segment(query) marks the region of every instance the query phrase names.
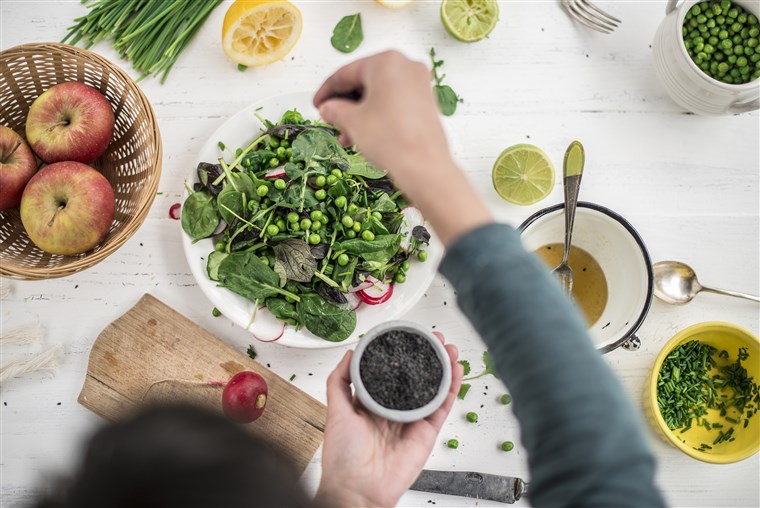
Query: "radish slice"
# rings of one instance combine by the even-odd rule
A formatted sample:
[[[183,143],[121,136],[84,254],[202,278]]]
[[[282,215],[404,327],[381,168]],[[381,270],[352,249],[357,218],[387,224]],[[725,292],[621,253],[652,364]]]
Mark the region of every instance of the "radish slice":
[[[410,206],[403,209],[401,212],[404,216],[398,233],[402,235],[400,247],[405,253],[409,253],[412,240],[412,231],[416,226],[420,226],[424,224],[424,219],[420,211],[416,207]]]
[[[270,170],[265,173],[265,178],[270,179],[285,178],[286,174],[284,166],[279,166]]]
[[[393,285],[384,283],[371,276],[366,279],[372,282],[372,286],[357,293],[360,299],[364,302],[370,305],[376,305],[387,301],[391,296],[393,292]]]
[[[355,286],[353,286],[348,289],[348,293],[354,293],[370,288],[373,284],[370,280],[366,280],[361,282]]]
[[[257,312],[256,316],[250,330],[256,339],[262,342],[274,342],[281,338],[284,333],[286,325],[284,322],[280,321],[270,312],[265,308],[259,308]]]
[[[224,220],[220,220],[218,225],[216,229],[214,231],[211,236],[216,236],[220,234],[226,229],[228,225],[227,224]]]
[[[180,220],[181,216],[181,204],[179,203],[175,203],[170,207],[169,212],[169,217],[172,219],[176,220]]]
[[[347,308],[351,310],[355,310],[361,305],[362,301],[360,297],[355,293],[349,293],[345,295],[347,301],[347,305],[346,303]]]

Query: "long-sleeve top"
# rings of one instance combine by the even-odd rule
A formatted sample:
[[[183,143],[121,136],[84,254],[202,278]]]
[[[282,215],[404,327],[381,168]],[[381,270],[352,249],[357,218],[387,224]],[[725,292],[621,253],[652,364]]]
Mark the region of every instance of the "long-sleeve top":
[[[457,291],[458,304],[487,345],[496,369],[513,397],[514,413],[520,424],[523,442],[529,458],[531,505],[538,507],[655,507],[664,506],[663,497],[654,484],[655,460],[647,445],[639,419],[617,380],[594,347],[583,320],[537,257],[524,250],[517,230],[505,225],[490,224],[464,234],[451,245],[439,269]]]

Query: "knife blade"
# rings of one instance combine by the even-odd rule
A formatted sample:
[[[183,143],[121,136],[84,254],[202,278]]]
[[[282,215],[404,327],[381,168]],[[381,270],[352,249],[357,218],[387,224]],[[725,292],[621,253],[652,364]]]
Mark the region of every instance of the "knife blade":
[[[411,490],[488,500],[511,504],[528,495],[528,484],[519,478],[488,474],[487,473],[423,470],[418,478],[411,487]]]

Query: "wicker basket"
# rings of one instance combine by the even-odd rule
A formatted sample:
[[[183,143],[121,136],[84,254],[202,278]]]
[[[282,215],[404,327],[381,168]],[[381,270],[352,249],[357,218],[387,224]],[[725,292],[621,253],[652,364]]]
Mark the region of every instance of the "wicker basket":
[[[114,109],[115,125],[113,138],[106,152],[92,164],[106,176],[114,190],[116,200],[115,217],[110,230],[104,241],[92,251],[76,256],[63,256],[46,253],[31,242],[22,225],[18,208],[0,212],[0,275],[17,279],[36,280],[68,276],[97,264],[115,251],[135,233],[145,219],[156,194],[160,177],[162,153],[159,129],[150,104],[139,88],[126,73],[95,53],[66,45],[53,43],[22,45],[0,52],[0,123],[23,135],[28,111],[33,101],[41,94],[55,84],[70,81],[79,81],[98,89],[109,101]]]

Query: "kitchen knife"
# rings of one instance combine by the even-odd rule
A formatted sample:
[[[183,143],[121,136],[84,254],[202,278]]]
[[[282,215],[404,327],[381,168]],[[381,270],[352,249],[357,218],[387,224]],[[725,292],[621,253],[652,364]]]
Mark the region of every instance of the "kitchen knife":
[[[411,490],[489,500],[511,504],[528,495],[528,484],[521,479],[517,478],[474,472],[462,472],[423,470],[415,483],[411,486]]]

